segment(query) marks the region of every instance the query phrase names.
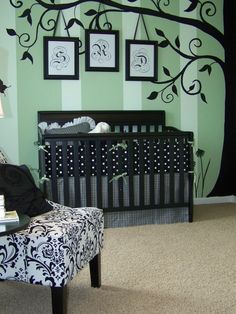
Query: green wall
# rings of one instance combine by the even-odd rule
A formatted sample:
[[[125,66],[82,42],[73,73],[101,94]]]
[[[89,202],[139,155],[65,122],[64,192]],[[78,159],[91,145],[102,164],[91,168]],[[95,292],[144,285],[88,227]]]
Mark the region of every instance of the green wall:
[[[84,72],[84,55],[80,55],[80,80],[69,81],[63,80],[43,80],[43,36],[49,36],[53,34],[41,31],[37,42],[30,51],[34,59],[33,66],[29,60],[21,61],[22,54],[24,50],[18,43],[16,37],[11,37],[6,34],[5,28],[14,28],[18,33],[29,32],[29,24],[23,19],[17,17],[22,13],[23,9],[16,10],[5,0],[1,5],[0,20],[1,37],[0,42],[0,76],[7,84],[12,85],[7,91],[7,96],[3,98],[6,117],[0,121],[0,145],[14,163],[27,164],[34,168],[38,168],[37,147],[33,144],[37,139],[37,110],[103,110],[107,109],[118,110],[156,110],[165,110],[167,115],[167,124],[186,130],[193,131],[195,136],[195,149],[200,148],[205,150],[204,162],[211,160],[204,193],[206,195],[210,192],[216,181],[220,165],[224,131],[224,100],[225,96],[224,79],[221,71],[217,65],[213,66],[211,77],[205,73],[199,72],[205,61],[198,62],[190,69],[185,78],[187,84],[191,85],[191,81],[200,78],[204,86],[203,90],[207,98],[207,103],[203,102],[200,97],[187,95],[181,90],[179,81],[176,83],[178,94],[171,103],[165,102],[159,97],[152,101],[147,99],[150,93],[158,88],[155,84],[147,82],[139,82],[125,81],[125,39],[133,39],[137,16],[131,13],[125,14],[115,13],[108,15],[108,19],[113,23],[113,29],[120,30],[120,72]],[[155,28],[162,29],[172,43],[179,36],[181,47],[187,54],[189,40],[195,36],[199,36],[203,42],[203,46],[195,50],[199,54],[213,54],[223,58],[224,52],[217,42],[192,27],[159,18],[145,18],[150,39],[159,41],[163,40],[156,35]],[[169,48],[159,48],[158,55],[158,80],[168,79],[163,71],[163,66],[167,67],[173,76],[183,67],[186,61]],[[215,26],[222,30],[223,25],[223,0],[218,0],[217,5],[218,13],[210,20]],[[84,25],[88,27],[90,18],[84,16],[85,11],[98,7],[91,2],[81,5],[79,13]],[[174,1],[169,10],[177,15],[185,9],[188,4],[184,1]],[[79,37],[84,44],[84,31],[74,27],[70,31],[70,35]],[[140,25],[136,39],[147,39],[142,25]],[[67,36],[62,23],[58,29],[56,35]],[[72,16],[69,10],[64,13],[67,20]],[[147,6],[147,0],[143,0],[138,4]],[[25,8],[33,1],[26,1]],[[34,19],[40,10],[35,10]],[[200,168],[197,162],[196,171]],[[69,1],[61,0],[62,4]],[[128,2],[123,0],[123,4]]]

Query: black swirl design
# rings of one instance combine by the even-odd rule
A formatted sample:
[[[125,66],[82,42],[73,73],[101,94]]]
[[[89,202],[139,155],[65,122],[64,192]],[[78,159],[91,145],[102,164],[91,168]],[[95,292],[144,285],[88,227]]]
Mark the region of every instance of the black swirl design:
[[[99,63],[103,64],[110,60],[111,59],[111,55],[109,43],[106,40],[102,39],[98,39],[97,42],[92,45],[91,54],[91,58]]]
[[[61,70],[64,68],[68,67],[69,61],[70,63],[70,58],[65,47],[61,46],[58,46],[53,49],[53,53],[51,57],[50,66],[56,69],[57,70]]]
[[[134,51],[132,57],[132,61],[131,65],[132,69],[133,69],[138,72],[142,73],[146,73],[150,71],[150,65],[149,56],[147,50],[142,48]]]

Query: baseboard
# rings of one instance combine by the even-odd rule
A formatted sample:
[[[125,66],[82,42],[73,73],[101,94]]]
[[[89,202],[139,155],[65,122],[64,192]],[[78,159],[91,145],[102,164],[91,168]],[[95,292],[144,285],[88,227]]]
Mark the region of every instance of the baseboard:
[[[194,201],[194,205],[206,204],[223,203],[236,203],[236,197],[235,195],[232,195],[228,196],[223,196],[215,197],[211,197],[195,198]]]

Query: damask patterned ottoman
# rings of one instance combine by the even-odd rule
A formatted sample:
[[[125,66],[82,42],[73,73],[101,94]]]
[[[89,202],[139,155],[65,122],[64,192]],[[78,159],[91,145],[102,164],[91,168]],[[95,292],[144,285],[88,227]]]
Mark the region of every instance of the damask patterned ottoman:
[[[63,287],[86,265],[99,255],[103,244],[103,211],[97,208],[71,208],[48,201],[52,205],[53,209],[46,213],[32,218],[30,223],[26,230],[20,231],[11,235],[0,237],[0,279],[20,281],[32,284],[37,284],[51,287],[55,293],[57,287]],[[54,308],[53,313],[59,313]]]

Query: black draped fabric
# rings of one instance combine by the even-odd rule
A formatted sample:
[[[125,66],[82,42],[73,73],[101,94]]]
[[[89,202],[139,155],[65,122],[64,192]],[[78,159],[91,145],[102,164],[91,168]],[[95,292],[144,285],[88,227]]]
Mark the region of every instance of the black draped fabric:
[[[46,200],[41,190],[37,187],[31,174],[29,170],[26,165],[19,166],[8,164],[0,164],[0,194],[3,194],[5,198],[5,206],[6,210],[15,210],[19,213],[24,213],[32,217],[49,211],[53,208]]]

